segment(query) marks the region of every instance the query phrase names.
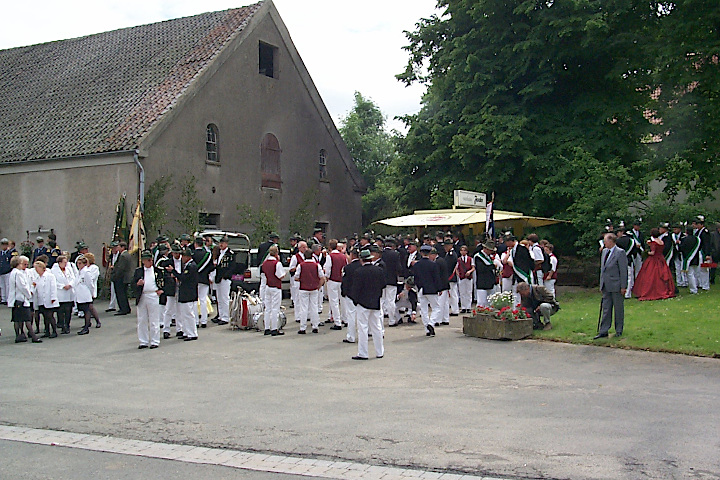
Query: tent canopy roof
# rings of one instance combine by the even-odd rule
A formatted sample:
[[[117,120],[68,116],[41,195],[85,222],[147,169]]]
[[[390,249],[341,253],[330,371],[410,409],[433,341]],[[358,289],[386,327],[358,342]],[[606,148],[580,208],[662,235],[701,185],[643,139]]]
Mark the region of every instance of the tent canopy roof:
[[[416,210],[414,214],[380,220],[374,223],[403,228],[416,227],[435,227],[474,225],[485,225],[486,219],[486,209],[447,209],[445,210]],[[496,210],[493,213],[494,224],[507,224],[517,226],[537,227],[565,222],[564,220],[531,216],[527,216],[520,212],[515,212]]]

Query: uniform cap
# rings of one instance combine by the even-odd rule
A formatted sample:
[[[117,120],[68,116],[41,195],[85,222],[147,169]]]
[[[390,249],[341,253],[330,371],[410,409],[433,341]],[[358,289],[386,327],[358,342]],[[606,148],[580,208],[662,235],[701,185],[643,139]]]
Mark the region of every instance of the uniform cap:
[[[77,243],[76,248],[79,250],[88,248],[88,247],[83,241]]]
[[[453,243],[452,239],[446,238],[443,242],[444,245],[453,245],[454,241]]]
[[[186,248],[182,251],[182,256],[185,256],[192,257],[193,253],[192,249]]]
[[[169,249],[167,245],[163,243],[164,244],[159,245],[158,247],[158,251],[162,252],[166,252],[170,250]]]
[[[173,243],[171,247],[171,251],[175,253],[180,253],[182,250],[179,244],[175,243]]]
[[[159,243],[167,242],[168,240],[167,236],[161,235],[160,236],[156,237],[156,242]]]
[[[220,239],[220,240],[218,241],[227,243],[229,240],[228,236],[227,235],[223,235]]]
[[[482,244],[483,247],[488,249],[492,251],[497,251],[495,243],[493,240],[487,240],[486,242]]]
[[[194,239],[188,234],[181,234],[180,236],[180,240],[191,241]]]
[[[663,228],[668,229],[670,226],[671,225],[667,222],[662,222],[661,224],[660,222],[659,228]]]
[[[141,254],[141,259],[152,259],[153,257],[152,252],[149,250],[143,250]]]
[[[366,260],[370,259],[372,257],[371,253],[369,249],[362,249],[359,254],[359,258]]]
[[[429,245],[423,245],[420,247],[420,251],[423,252],[430,252],[434,249]]]
[[[380,247],[374,244],[370,244],[367,250],[371,252],[375,252],[376,253],[381,252],[381,251]]]
[[[44,238],[40,236],[39,235],[36,239],[37,242],[44,242]]]
[[[0,239],[0,244],[9,244],[9,240],[7,238],[3,237],[4,238]]]
[[[268,236],[269,239],[273,239],[274,238],[278,239],[280,238],[278,234],[275,232],[271,232]]]

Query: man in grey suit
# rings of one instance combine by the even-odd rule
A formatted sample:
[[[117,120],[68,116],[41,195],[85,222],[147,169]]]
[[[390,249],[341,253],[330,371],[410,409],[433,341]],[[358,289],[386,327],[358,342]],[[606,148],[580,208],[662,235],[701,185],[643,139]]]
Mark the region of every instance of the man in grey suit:
[[[612,233],[606,233],[603,239],[604,245],[601,255],[600,287],[602,294],[602,319],[598,333],[593,340],[608,337],[608,332],[612,323],[612,314],[614,309],[615,323],[615,338],[622,337],[624,321],[624,297],[628,283],[627,259],[626,252],[616,245],[617,236]]]

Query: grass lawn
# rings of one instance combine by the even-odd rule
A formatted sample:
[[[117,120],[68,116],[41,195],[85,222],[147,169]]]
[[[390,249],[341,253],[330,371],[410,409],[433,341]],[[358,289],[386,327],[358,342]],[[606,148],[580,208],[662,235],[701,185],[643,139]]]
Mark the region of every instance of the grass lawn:
[[[671,299],[655,301],[639,301],[633,298],[625,301],[625,322],[623,336],[619,339],[613,339],[614,325],[610,332],[610,337],[593,341],[598,323],[601,296],[598,289],[564,293],[560,291],[557,297],[562,309],[551,318],[553,329],[548,331],[534,331],[535,338],[581,344],[589,344],[655,351],[680,353],[692,355],[720,357],[720,286],[712,285],[710,291],[701,291],[695,295],[691,295],[687,288],[681,288],[678,296]]]

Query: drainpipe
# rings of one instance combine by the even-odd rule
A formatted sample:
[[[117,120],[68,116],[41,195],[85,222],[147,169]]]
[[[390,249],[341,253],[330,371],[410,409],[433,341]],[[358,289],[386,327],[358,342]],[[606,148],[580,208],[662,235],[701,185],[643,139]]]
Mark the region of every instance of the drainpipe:
[[[139,150],[135,149],[133,158],[135,163],[138,168],[139,172],[139,194],[140,210],[144,213],[145,187],[145,172],[143,167],[139,160]]]

